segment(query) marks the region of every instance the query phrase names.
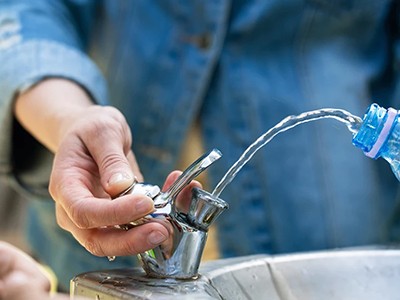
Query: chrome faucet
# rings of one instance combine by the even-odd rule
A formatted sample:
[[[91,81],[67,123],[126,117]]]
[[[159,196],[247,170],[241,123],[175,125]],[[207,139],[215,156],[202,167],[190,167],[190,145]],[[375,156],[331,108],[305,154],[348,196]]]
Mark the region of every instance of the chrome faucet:
[[[154,185],[136,182],[121,195],[138,193],[147,195],[153,199],[156,211],[145,217],[128,224],[119,225],[120,228],[127,230],[131,228],[156,219],[166,221],[172,229],[170,238],[159,246],[151,250],[138,254],[139,258],[146,273],[151,277],[166,278],[188,279],[197,277],[201,258],[207,238],[207,233],[210,226],[223,211],[228,208],[228,204],[224,201],[199,188],[193,188],[190,207],[187,209],[178,206],[176,202],[176,198],[183,188],[208,167],[222,156],[221,151],[214,149],[210,152],[202,156],[190,165],[178,178],[170,187],[166,192],[161,192],[159,187]]]

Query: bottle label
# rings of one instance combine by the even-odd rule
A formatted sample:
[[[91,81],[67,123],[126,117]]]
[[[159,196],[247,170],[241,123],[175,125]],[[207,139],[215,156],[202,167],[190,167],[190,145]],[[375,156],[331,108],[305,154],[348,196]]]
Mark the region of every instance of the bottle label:
[[[370,150],[371,151],[365,152],[365,155],[371,158],[375,158],[379,152],[382,146],[385,142],[390,132],[397,115],[397,111],[393,108],[389,108],[387,112],[387,118],[385,123],[376,141]]]

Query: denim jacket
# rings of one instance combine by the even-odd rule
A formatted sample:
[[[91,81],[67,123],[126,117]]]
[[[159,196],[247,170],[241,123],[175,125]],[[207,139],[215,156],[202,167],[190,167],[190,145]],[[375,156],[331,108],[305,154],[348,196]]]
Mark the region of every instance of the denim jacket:
[[[82,271],[118,266],[129,262],[122,259],[111,265],[86,253],[68,234],[57,228],[47,188],[52,155],[40,145],[12,119],[12,105],[16,94],[46,77],[63,77],[74,81],[86,89],[96,103],[114,105],[125,114],[133,133],[133,148],[146,181],[161,185],[169,172],[175,168],[188,128],[197,118],[200,122],[205,149],[219,148],[225,156],[208,170],[210,188],[214,187],[228,169],[254,140],[286,116],[324,107],[342,108],[361,117],[371,101],[387,106],[400,108],[398,82],[400,49],[399,44],[398,3],[387,0],[298,0],[244,1],[238,0],[194,1],[50,0],[0,0],[0,172],[9,178],[13,185],[32,199],[30,211],[29,236],[34,249],[61,274],[64,281]],[[400,236],[397,226],[399,211],[396,195],[398,184],[386,162],[370,160],[351,144],[352,135],[343,124],[333,120],[322,120],[297,127],[278,136],[256,154],[220,196],[229,203],[230,208],[218,221],[221,252],[224,257],[261,253],[279,253],[397,242]]]

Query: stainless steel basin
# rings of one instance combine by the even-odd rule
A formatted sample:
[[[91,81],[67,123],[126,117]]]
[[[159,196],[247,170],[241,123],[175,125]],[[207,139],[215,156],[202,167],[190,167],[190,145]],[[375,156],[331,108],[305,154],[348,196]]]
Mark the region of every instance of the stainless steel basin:
[[[71,295],[82,295],[94,299],[174,299],[245,299],[298,300],[361,299],[400,299],[400,250],[349,250],[345,251],[336,251],[316,252],[304,254],[270,256],[264,255],[250,256],[206,262],[200,266],[200,277],[196,280],[152,279],[146,277],[141,268],[112,270],[86,273],[75,277],[71,282]]]

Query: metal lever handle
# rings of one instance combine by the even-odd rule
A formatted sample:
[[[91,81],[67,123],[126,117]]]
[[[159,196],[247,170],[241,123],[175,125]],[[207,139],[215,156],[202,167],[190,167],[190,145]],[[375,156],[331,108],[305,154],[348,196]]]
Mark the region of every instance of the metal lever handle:
[[[189,167],[184,170],[183,172],[177,179],[168,189],[166,192],[160,194],[154,199],[155,203],[155,208],[162,208],[169,204],[173,205],[174,200],[181,191],[186,186],[195,178],[223,155],[218,149],[213,149],[213,150],[205,154],[192,163]]]

